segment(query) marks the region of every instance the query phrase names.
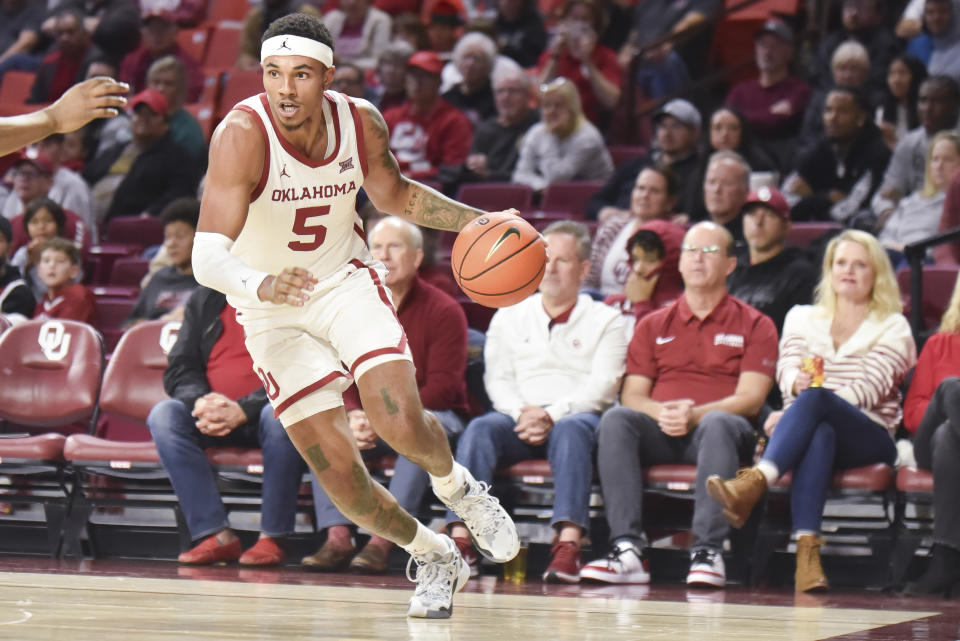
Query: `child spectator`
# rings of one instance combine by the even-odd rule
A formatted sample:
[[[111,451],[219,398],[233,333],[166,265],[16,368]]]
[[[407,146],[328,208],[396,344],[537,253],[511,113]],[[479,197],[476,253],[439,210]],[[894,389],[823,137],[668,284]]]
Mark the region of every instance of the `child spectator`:
[[[39,277],[47,288],[46,294],[37,304],[33,318],[50,318],[74,320],[96,325],[97,317],[94,294],[89,288],[75,281],[80,273],[80,253],[76,246],[66,238],[54,237],[43,242],[39,249],[40,257],[37,269]]]
[[[164,225],[164,242],[162,248],[170,264],[158,270],[150,279],[142,291],[127,321],[128,326],[144,320],[182,320],[185,306],[191,294],[198,286],[193,274],[192,265],[193,242],[199,215],[199,202],[191,198],[181,198],[171,203],[160,215]]]
[[[43,297],[48,288],[39,277],[37,267],[40,261],[40,253],[44,243],[52,238],[64,236],[66,221],[64,210],[56,203],[48,198],[40,197],[29,202],[22,218],[23,226],[28,238],[27,244],[17,249],[9,264],[19,268],[38,301]]]

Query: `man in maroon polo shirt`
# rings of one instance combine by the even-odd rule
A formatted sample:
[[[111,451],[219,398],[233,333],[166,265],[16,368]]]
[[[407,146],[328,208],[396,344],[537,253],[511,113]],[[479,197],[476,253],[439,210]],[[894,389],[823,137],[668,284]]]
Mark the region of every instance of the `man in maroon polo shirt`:
[[[432,411],[450,438],[458,436],[464,429],[463,419],[468,410],[466,382],[467,326],[466,315],[453,298],[417,276],[417,270],[423,258],[423,239],[419,228],[400,218],[388,217],[375,224],[369,235],[371,255],[389,270],[384,283],[390,291],[399,319],[407,338],[416,370],[416,383],[424,407]],[[351,570],[368,573],[384,573],[388,567],[388,556],[393,544],[382,537],[373,536],[361,551],[357,554],[351,530],[351,522],[337,510],[318,482],[313,480],[313,491],[318,532],[327,530],[327,540],[316,553],[303,559],[304,565],[317,570],[338,570],[350,565]],[[429,484],[428,474],[403,456],[398,456],[388,489],[409,514],[417,515]],[[343,394],[351,431],[365,458],[375,458],[393,452],[376,434],[360,404],[356,387],[352,387]]]
[[[599,427],[598,466],[613,549],[609,556],[586,565],[581,572],[581,579],[612,583],[647,583],[650,577],[643,551],[647,544],[642,522],[643,468],[651,465],[682,462],[697,464],[691,564],[687,584],[723,587],[726,579],[721,547],[729,530],[718,503],[711,504],[704,482],[712,474],[732,479],[740,461],[748,459],[755,446],[754,422],[773,383],[777,356],[777,333],[771,319],[727,293],[726,279],[736,266],[733,238],[725,228],[709,221],[693,226],[684,237],[679,268],[685,284],[684,295],[673,304],[648,315],[638,323],[628,349],[626,374],[619,405],[605,412]]]

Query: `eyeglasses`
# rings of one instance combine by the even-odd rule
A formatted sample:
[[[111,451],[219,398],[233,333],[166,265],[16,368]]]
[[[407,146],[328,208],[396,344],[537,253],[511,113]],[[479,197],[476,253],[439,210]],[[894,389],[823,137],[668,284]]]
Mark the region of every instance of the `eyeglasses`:
[[[698,252],[705,256],[717,254],[721,249],[719,245],[714,245],[699,247],[687,244],[683,244],[681,247],[682,252],[689,253],[694,253]]]

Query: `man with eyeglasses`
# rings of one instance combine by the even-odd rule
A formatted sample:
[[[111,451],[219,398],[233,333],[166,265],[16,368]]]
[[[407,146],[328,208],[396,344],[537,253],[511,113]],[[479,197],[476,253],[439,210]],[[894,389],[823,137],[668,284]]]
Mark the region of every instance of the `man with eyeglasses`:
[[[644,549],[648,544],[642,521],[643,468],[658,464],[688,463],[697,465],[690,568],[686,584],[723,588],[726,577],[722,551],[728,528],[720,507],[708,497],[704,483],[711,474],[732,479],[740,462],[749,459],[755,447],[755,420],[773,383],[777,356],[777,332],[770,318],[727,293],[726,280],[736,266],[733,236],[722,226],[712,222],[695,224],[684,237],[679,266],[686,290],[676,302],[644,317],[637,325],[628,348],[627,367],[619,404],[602,415],[598,436],[598,466],[612,550],[607,557],[588,563],[581,572],[581,579],[610,583],[649,583],[650,575]]]
[[[524,70],[518,67],[506,66],[494,71],[492,79],[496,116],[481,121],[477,126],[471,150],[465,162],[461,176],[463,182],[509,182],[518,159],[521,138],[539,119],[538,111],[530,107],[531,80]]]

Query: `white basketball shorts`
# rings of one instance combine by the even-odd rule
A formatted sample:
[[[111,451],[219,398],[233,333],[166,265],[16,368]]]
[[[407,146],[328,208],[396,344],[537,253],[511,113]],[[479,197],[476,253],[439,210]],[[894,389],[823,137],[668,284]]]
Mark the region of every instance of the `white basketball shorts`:
[[[265,309],[238,308],[237,319],[245,331],[247,348],[276,415],[286,428],[312,415],[343,405],[342,392],[357,378],[376,365],[393,360],[412,360],[406,337],[397,318],[390,291],[384,284],[385,270],[378,261],[369,266],[358,260],[354,260],[316,285],[314,293],[302,308],[280,305]]]

